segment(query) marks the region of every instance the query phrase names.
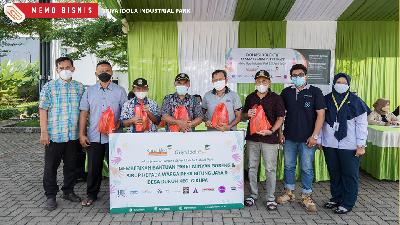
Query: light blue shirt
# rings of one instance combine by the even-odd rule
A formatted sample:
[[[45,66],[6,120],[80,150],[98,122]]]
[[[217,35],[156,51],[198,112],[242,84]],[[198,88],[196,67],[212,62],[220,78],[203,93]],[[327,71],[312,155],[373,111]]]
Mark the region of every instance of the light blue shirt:
[[[98,130],[98,126],[99,120],[102,114],[107,108],[109,105],[114,114],[114,118],[115,122],[119,121],[121,109],[124,103],[127,99],[126,91],[120,86],[116,84],[111,82],[107,88],[103,89],[99,83],[98,83],[87,88],[83,95],[81,100],[79,109],[83,111],[89,111],[89,126],[87,134],[90,142],[95,142],[103,144],[108,143],[109,139],[108,135],[104,134],[100,134]]]
[[[358,146],[365,146],[366,144],[368,133],[368,127],[367,114],[366,112],[356,117],[347,121],[347,136],[341,140],[339,142],[334,135],[335,131],[328,123],[324,122],[324,123],[319,136],[318,143],[325,147],[350,150],[356,150]]]

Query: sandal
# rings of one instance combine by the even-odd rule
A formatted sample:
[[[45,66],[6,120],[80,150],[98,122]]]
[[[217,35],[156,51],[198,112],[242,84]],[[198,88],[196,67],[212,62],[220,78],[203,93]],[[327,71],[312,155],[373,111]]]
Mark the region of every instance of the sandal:
[[[267,206],[267,210],[276,210],[277,208],[277,203],[274,201],[267,201],[266,206]]]
[[[244,206],[250,207],[254,205],[255,201],[256,200],[252,197],[248,197],[247,199],[246,197],[244,204],[246,205]]]
[[[87,207],[91,206],[95,200],[89,198],[84,200],[81,202],[81,204],[82,206]]]

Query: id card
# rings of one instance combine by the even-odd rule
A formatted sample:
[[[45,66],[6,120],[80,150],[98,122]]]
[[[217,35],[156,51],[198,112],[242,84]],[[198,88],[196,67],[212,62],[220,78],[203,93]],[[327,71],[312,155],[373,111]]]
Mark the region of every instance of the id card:
[[[334,122],[333,127],[334,131],[338,131],[339,129],[339,123],[338,122]]]

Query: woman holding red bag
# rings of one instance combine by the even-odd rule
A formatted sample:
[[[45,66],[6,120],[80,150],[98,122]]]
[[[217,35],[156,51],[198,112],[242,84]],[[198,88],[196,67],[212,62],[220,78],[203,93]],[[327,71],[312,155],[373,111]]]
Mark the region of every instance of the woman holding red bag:
[[[247,129],[246,142],[247,150],[249,161],[249,170],[248,175],[250,183],[250,196],[245,199],[245,206],[252,206],[258,198],[258,185],[257,187],[258,168],[260,161],[260,154],[262,153],[265,164],[267,178],[266,183],[266,192],[267,210],[277,210],[277,204],[275,201],[276,173],[279,139],[278,134],[284,120],[285,112],[284,103],[281,97],[269,89],[271,82],[270,74],[264,70],[260,70],[255,74],[256,91],[255,91],[246,97],[245,104],[243,108],[243,117],[250,120],[250,123]]]
[[[128,131],[133,133],[138,132],[157,132],[157,126],[160,122],[161,117],[159,111],[158,105],[155,101],[147,98],[148,89],[149,90],[147,82],[144,78],[137,78],[133,83],[133,89],[135,97],[134,97],[123,104],[120,118],[124,126],[124,127],[128,127]]]

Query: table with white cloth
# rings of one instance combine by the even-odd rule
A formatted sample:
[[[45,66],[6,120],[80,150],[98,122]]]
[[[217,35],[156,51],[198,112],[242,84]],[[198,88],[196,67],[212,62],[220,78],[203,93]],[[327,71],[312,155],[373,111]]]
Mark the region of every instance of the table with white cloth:
[[[361,168],[371,175],[375,178],[381,180],[390,180],[395,181],[399,180],[399,163],[400,141],[400,127],[390,127],[386,126],[368,125],[368,134],[366,152],[361,161]]]

